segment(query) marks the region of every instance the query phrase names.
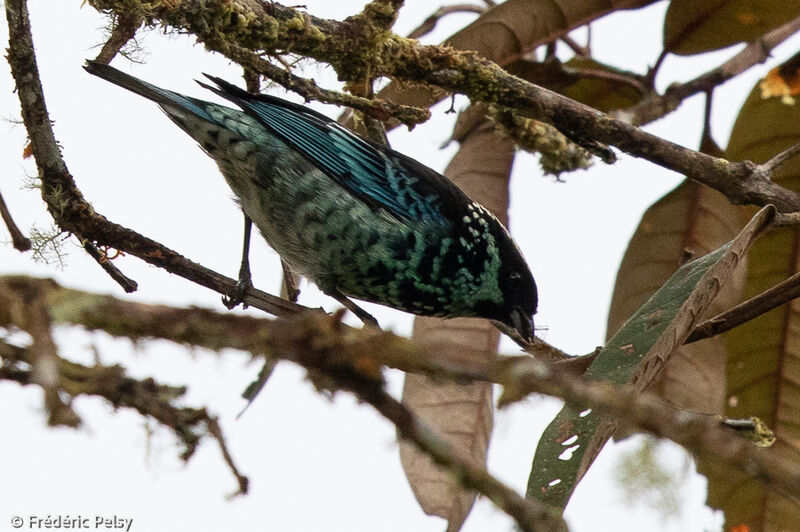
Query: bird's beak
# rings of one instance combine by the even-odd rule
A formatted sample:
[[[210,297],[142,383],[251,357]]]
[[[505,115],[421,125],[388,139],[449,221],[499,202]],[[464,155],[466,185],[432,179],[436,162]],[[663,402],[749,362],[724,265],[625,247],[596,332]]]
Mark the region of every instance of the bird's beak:
[[[533,322],[532,318],[527,317],[521,309],[515,309],[510,312],[509,322],[494,320],[490,320],[498,329],[524,348],[533,341]]]
[[[529,343],[533,340],[533,329],[534,327],[532,317],[527,317],[520,309],[516,308],[510,312],[511,323],[512,327],[519,335],[522,339]]]

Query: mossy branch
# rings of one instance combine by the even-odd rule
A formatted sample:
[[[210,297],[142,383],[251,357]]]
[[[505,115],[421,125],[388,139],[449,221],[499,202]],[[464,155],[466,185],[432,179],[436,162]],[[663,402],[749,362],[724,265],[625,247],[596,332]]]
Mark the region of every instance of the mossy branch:
[[[30,347],[19,347],[0,341],[0,379],[40,387],[45,391],[44,401],[49,424],[76,427],[81,424],[81,419],[71,406],[75,398],[82,396],[101,397],[116,408],[130,408],[170,429],[183,444],[182,460],[189,460],[204,437],[211,437],[218,442],[224,458],[236,479],[239,493],[247,493],[248,479],[238,471],[231,457],[216,419],[203,408],[194,408],[178,405],[186,390],[183,386],[161,385],[152,378],[136,379],[128,376],[124,368],[118,365],[109,366],[97,363],[89,367],[61,358],[51,334],[52,325],[63,322],[64,317],[74,312],[76,317],[87,316],[81,309],[101,307],[105,297],[62,288],[49,279],[35,279],[17,276],[0,278],[0,327],[21,329],[29,333],[34,341]],[[114,324],[106,323],[113,331]]]
[[[800,195],[777,184],[759,172],[759,168],[748,162],[732,162],[689,149],[643,131],[629,124],[558,94],[520,79],[496,64],[472,52],[458,51],[446,46],[423,46],[418,41],[395,35],[363,13],[341,21],[321,19],[276,3],[262,3],[251,0],[183,0],[179,2],[146,2],[126,0],[88,0],[99,11],[120,16],[124,14],[141,15],[150,25],[161,24],[173,29],[192,33],[210,50],[230,57],[234,46],[260,54],[276,55],[292,53],[331,65],[343,81],[356,81],[384,76],[399,81],[434,86],[446,92],[467,95],[474,102],[481,102],[512,110],[518,115],[542,121],[554,126],[570,140],[585,147],[588,141],[597,146],[614,146],[623,151],[685,175],[720,191],[733,203],[772,204],[781,212],[800,211]]]
[[[527,356],[488,356],[484,353],[461,352],[456,357],[432,344],[419,344],[385,331],[370,328],[354,329],[341,323],[340,317],[313,312],[276,320],[256,318],[195,308],[182,308],[126,302],[115,298],[61,287],[51,280],[22,277],[1,277],[0,282],[0,327],[20,326],[20,294],[36,293],[48,310],[52,323],[78,325],[131,339],[156,338],[217,350],[228,347],[240,349],[275,360],[288,360],[302,366],[317,389],[333,392],[347,389],[363,399],[374,398],[376,408],[384,414],[391,413],[393,422],[408,420],[387,403],[383,391],[383,369],[387,367],[459,382],[488,381],[504,386],[503,403],[517,400],[531,393],[541,393],[561,398],[580,408],[590,408],[640,430],[675,441],[694,454],[734,467],[784,492],[792,492],[800,483],[800,466],[758,449],[748,440],[737,436],[728,428],[730,421],[677,409],[651,394],[641,394],[632,385],[619,386],[585,379],[563,369],[561,363],[549,364]],[[94,393],[113,400],[114,385],[109,392],[94,380],[86,379]],[[176,391],[140,384],[138,390],[152,390],[158,401]],[[124,405],[151,411],[158,411],[137,394],[138,402],[131,399]],[[25,368],[11,367],[1,377],[16,380]],[[465,485],[475,489],[474,477],[466,476]],[[456,473],[463,473],[464,464],[458,463]],[[162,416],[166,425],[174,422]],[[407,434],[415,434],[412,425]],[[425,448],[432,443],[419,442]]]

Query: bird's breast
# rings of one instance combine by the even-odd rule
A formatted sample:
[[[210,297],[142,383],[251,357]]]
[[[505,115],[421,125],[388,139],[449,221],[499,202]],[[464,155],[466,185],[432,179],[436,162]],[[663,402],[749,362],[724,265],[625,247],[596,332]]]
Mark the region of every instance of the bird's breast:
[[[338,291],[357,298],[386,305],[417,314],[444,316],[474,316],[474,306],[481,300],[497,301],[502,298],[498,284],[499,256],[490,225],[483,213],[468,205],[460,219],[440,221],[401,219],[380,208],[369,206],[349,193],[303,157],[278,140],[259,143],[242,140],[227,143],[227,148],[217,152],[215,158],[242,207],[271,246],[293,269],[312,280],[325,292]]]

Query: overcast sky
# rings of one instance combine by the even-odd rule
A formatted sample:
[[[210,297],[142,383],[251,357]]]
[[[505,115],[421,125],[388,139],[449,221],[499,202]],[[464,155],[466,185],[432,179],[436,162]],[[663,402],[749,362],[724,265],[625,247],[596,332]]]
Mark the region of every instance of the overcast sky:
[[[296,366],[281,364],[264,392],[241,419],[235,419],[243,404],[240,394],[259,369],[240,353],[227,352],[221,357],[199,350],[191,352],[164,342],[132,343],[64,327],[56,331],[62,355],[89,364],[96,351],[104,363],[122,363],[137,377],[153,376],[166,383],[189,384],[187,404],[206,405],[219,416],[236,462],[251,481],[251,494],[231,501],[224,499],[236,486],[215,445],[206,441],[186,467],[178,459],[174,437],[128,411],[115,412],[100,400],[80,399],[75,406],[85,423],[80,430],[45,428],[41,391],[0,381],[0,452],[5,458],[0,486],[0,530],[6,530],[12,515],[101,515],[134,518],[132,530],[154,532],[173,530],[332,530],[439,531],[444,522],[421,513],[401,472],[393,427],[345,394],[330,401],[317,395]],[[240,253],[241,216],[213,162],[151,103],[84,73],[83,59],[96,55],[106,21],[87,5],[76,1],[30,2],[33,30],[48,107],[69,168],[89,201],[108,218],[138,231],[219,272],[235,277]],[[618,263],[642,213],[650,204],[681,181],[678,175],[626,156],[616,164],[567,175],[565,184],[543,177],[533,155],[518,154],[512,180],[511,229],[535,275],[540,292],[539,327],[545,340],[573,354],[587,353],[604,341],[606,314]],[[578,489],[566,513],[573,530],[715,530],[722,520],[703,506],[705,481],[692,473],[686,480],[682,517],[666,522],[648,508],[623,502],[612,478],[618,454],[636,444],[630,441],[607,447]],[[62,247],[69,253],[61,267],[38,263],[12,249],[5,229],[0,227],[0,274],[21,273],[53,277],[63,284],[140,301],[223,309],[218,295],[128,256],[114,263],[139,283],[139,291],[127,297],[70,238]],[[166,36],[156,30],[139,36],[146,64],[135,65],[119,57],[113,65],[161,86],[203,98],[214,99],[193,82],[203,71],[240,83],[240,69],[184,36]],[[558,401],[536,397],[496,415],[489,469],[523,493],[538,436],[560,407]],[[659,56],[664,2],[642,11],[619,14],[593,25],[592,46],[597,59],[641,73]],[[33,160],[22,161],[25,129],[9,122],[0,127],[0,188],[21,228],[48,228],[51,222],[36,191],[25,188],[26,176],[37,174]],[[437,105],[432,120],[410,132],[400,127],[389,136],[393,146],[441,172],[458,146],[440,147],[450,136],[453,118]],[[765,67],[759,66],[716,92],[713,134],[724,147],[737,109]],[[698,146],[704,100],[697,96],[647,130],[687,146]],[[668,58],[658,78],[659,87],[690,78],[716,65],[736,51],[731,49],[697,58]],[[274,294],[280,286],[278,257],[258,238],[251,253],[255,285]],[[463,530],[513,530],[512,521],[481,499]],[[340,18],[358,12],[364,1],[304,1],[315,16]],[[410,0],[403,9],[395,30],[405,34],[441,4]],[[0,76],[0,113],[13,121],[20,115],[8,68]],[[411,318],[403,313],[367,305],[383,325],[403,335],[410,331]],[[338,305],[311,286],[304,286],[300,303],[332,309]],[[436,43],[469,21],[470,16],[453,16],[425,40]],[[303,72],[329,88],[340,86],[328,70],[311,65]],[[680,469],[685,455],[673,448],[665,450],[666,462]],[[400,393],[402,374],[389,372],[390,390]],[[784,44],[773,55],[786,58],[792,47]],[[337,108],[315,105],[317,109],[336,117]],[[0,39],[7,43],[7,25],[1,25]],[[514,352],[514,343],[503,341],[504,352]],[[585,30],[573,35],[584,43]]]

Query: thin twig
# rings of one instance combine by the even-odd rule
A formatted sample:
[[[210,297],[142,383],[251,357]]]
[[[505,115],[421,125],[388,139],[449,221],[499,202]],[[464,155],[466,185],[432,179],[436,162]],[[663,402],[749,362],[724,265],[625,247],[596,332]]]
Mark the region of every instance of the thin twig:
[[[233,460],[226,443],[217,418],[213,416],[208,416],[206,423],[209,433],[217,442],[220,448],[223,458],[231,471],[237,479],[238,487],[238,491],[232,494],[231,498],[240,495],[244,495],[248,493],[249,479],[240,473]]]
[[[0,194],[0,214],[10,234],[14,248],[21,252],[30,250],[32,246],[31,242],[20,230],[13,219],[1,193]]]
[[[588,68],[573,67],[568,65],[564,65],[564,71],[575,71],[581,79],[594,79],[612,82],[612,83],[628,85],[642,95],[647,93],[646,80],[641,76],[629,73],[621,73],[596,69]]]
[[[653,93],[632,108],[615,112],[615,116],[639,126],[647,124],[660,118],[677,108],[683,100],[697,93],[709,90],[724,83],[757,64],[762,63],[770,57],[770,51],[792,35],[800,31],[800,17],[767,33],[758,40],[751,42],[738,53],[721,65],[688,82],[670,85],[662,95]],[[655,76],[656,66],[648,73],[651,80]]]
[[[561,39],[564,43],[568,45],[571,50],[578,55],[584,57],[588,57],[591,55],[590,50],[587,46],[583,46],[577,43],[573,38],[566,34],[561,37]]]
[[[800,142],[799,142],[776,155],[764,163],[760,165],[758,170],[767,176],[771,176],[784,164],[800,154]]]
[[[421,451],[429,456],[438,464],[450,470],[465,488],[475,490],[485,496],[515,520],[520,529],[524,531],[553,531],[568,530],[566,524],[556,510],[534,500],[524,498],[489,473],[482,465],[464,456],[450,444],[442,439],[422,422],[411,410],[388,394],[380,385],[368,381],[356,384],[351,379],[340,383],[344,388],[348,388],[362,400],[372,406],[395,425],[401,437],[414,443]]]
[[[122,287],[125,292],[130,293],[135,292],[138,288],[138,283],[125,275],[114,265],[112,261],[105,252],[101,252],[92,242],[84,239],[82,244],[86,252],[108,273],[110,277]]]
[[[653,88],[655,84],[655,78],[666,57],[670,53],[666,50],[662,50],[653,66],[649,68],[646,77],[647,83],[649,87]]]
[[[111,34],[99,53],[94,60],[108,65],[111,61],[130,40],[134,38],[136,32],[143,22],[142,18],[128,13],[125,13],[118,16],[115,21]]]
[[[263,75],[289,90],[296,92],[308,101],[315,100],[326,103],[348,107],[359,110],[378,120],[385,121],[393,118],[410,127],[426,121],[430,118],[430,110],[394,103],[379,99],[368,99],[322,88],[311,80],[296,75],[287,70],[276,66],[255,54],[241,47],[231,45],[228,56],[245,67]]]
[[[414,39],[418,39],[434,30],[435,27],[440,20],[450,14],[459,13],[468,13],[466,12],[481,14],[485,12],[488,8],[472,4],[454,4],[456,5],[443,6],[439,8],[425,19],[420,25],[409,33],[408,37]]]
[[[748,300],[728,310],[697,325],[686,341],[687,344],[706,338],[720,334],[740,325],[772,310],[800,296],[800,272],[799,272]]]
[[[713,96],[714,92],[712,88],[705,92],[705,101],[703,119],[703,128],[701,138],[707,142],[713,142],[713,137],[711,131],[711,116],[713,108]]]

